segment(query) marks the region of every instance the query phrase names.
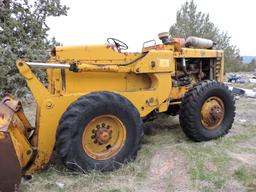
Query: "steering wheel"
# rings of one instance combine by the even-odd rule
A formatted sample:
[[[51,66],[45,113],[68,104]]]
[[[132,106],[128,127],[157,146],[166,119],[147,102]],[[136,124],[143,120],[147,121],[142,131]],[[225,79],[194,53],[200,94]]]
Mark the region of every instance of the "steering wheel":
[[[123,42],[117,39],[113,38],[108,38],[107,41],[109,44],[114,43],[118,50],[127,50],[128,48],[127,44],[126,44]]]

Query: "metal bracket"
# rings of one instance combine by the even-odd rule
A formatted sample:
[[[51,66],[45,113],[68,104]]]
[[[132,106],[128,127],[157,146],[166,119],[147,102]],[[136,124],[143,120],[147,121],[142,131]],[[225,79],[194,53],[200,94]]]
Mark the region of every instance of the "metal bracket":
[[[0,131],[4,132],[8,132],[8,128],[11,122],[13,116],[15,112],[19,111],[21,108],[21,104],[19,100],[15,100],[10,97],[5,97],[0,104]]]

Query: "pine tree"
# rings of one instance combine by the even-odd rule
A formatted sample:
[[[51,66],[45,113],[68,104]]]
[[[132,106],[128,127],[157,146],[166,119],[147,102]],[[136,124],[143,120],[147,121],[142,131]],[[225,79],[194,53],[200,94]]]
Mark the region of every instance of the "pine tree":
[[[0,86],[1,94],[10,93],[15,93],[16,90],[20,90],[25,87],[25,83],[19,74],[15,65],[16,60],[19,58],[25,58],[31,60],[38,60],[45,61],[48,56],[47,50],[55,44],[56,40],[49,40],[47,33],[50,30],[46,23],[46,19],[51,16],[57,17],[55,16],[67,15],[68,7],[61,5],[60,0],[37,0],[32,4],[27,0],[0,0]],[[42,76],[42,73],[38,74]]]
[[[249,64],[245,64],[248,72],[255,72],[256,66],[256,59],[253,58]]]

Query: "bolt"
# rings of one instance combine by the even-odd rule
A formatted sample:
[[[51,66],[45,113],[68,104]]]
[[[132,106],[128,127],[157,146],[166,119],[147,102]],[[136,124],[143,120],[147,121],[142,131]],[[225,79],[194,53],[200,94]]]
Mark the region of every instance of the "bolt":
[[[50,100],[49,99],[46,103],[46,107],[49,109],[53,108],[53,102]]]
[[[151,66],[153,69],[156,65],[156,62],[154,61],[151,62]]]
[[[50,108],[52,105],[49,101],[47,104],[47,108],[48,106]]]

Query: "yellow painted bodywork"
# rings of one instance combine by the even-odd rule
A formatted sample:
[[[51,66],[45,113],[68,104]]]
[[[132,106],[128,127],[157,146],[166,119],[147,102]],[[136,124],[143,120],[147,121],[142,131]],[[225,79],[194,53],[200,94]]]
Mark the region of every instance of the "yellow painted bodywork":
[[[111,91],[126,97],[138,110],[142,118],[147,116],[151,112],[155,110],[161,112],[167,111],[171,101],[179,102],[189,87],[184,86],[178,87],[173,87],[171,75],[176,71],[176,58],[221,58],[221,74],[216,80],[223,81],[223,52],[215,50],[192,49],[182,48],[177,52],[175,45],[162,45],[162,50],[151,49],[144,57],[142,53],[122,53],[115,50],[107,45],[97,45],[94,46],[57,47],[54,51],[54,55],[49,62],[54,63],[67,63],[78,62],[79,72],[75,73],[66,69],[47,69],[48,81],[48,87],[46,87],[39,81],[25,62],[21,60],[17,61],[17,67],[26,80],[29,87],[37,103],[36,126],[36,131],[31,142],[31,146],[34,150],[36,155],[31,166],[28,167],[25,174],[31,174],[40,169],[49,162],[55,143],[56,132],[60,118],[70,104],[77,100],[80,97],[96,91]],[[18,138],[19,133],[14,131],[13,132]],[[140,57],[141,59],[128,64]],[[23,167],[25,166],[26,162],[24,162]]]
[[[21,125],[11,125],[10,129],[9,127],[9,132],[15,149],[16,153],[17,156],[20,164],[22,168],[24,168],[30,160],[32,156],[33,150],[31,145],[24,134],[24,133],[20,128]]]

